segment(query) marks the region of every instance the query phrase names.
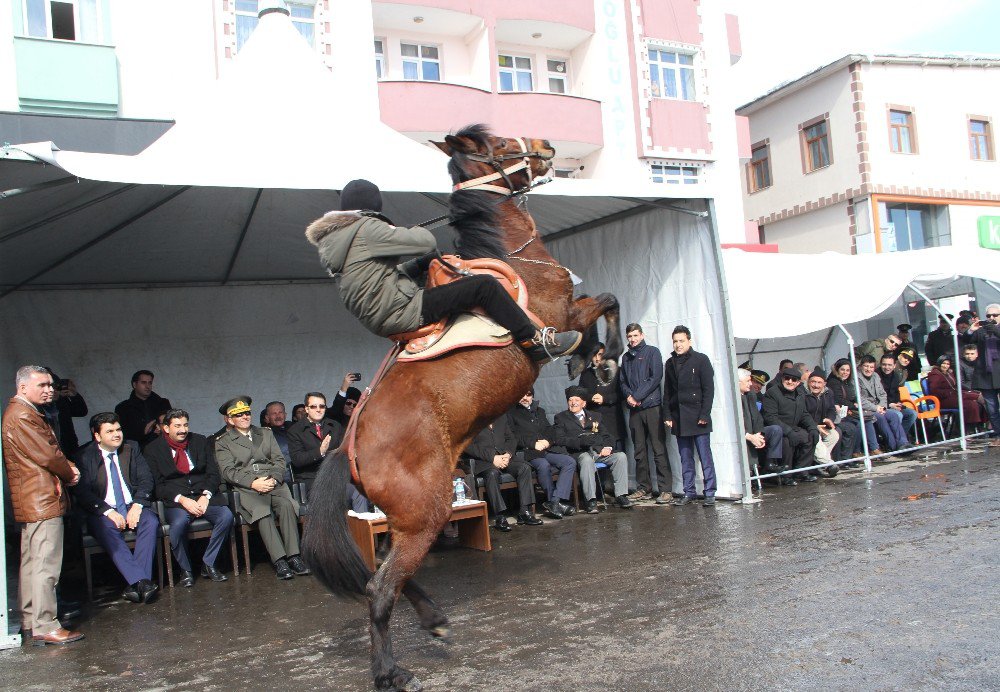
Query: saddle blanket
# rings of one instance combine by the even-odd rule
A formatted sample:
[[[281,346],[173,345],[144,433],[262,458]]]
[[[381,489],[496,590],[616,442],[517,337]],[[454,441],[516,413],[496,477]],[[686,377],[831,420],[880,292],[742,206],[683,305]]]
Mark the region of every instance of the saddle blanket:
[[[428,348],[417,353],[410,353],[404,350],[397,357],[398,362],[412,362],[433,359],[459,348],[474,347],[503,347],[513,343],[513,338],[509,331],[487,317],[474,313],[462,313],[452,319],[441,338]]]

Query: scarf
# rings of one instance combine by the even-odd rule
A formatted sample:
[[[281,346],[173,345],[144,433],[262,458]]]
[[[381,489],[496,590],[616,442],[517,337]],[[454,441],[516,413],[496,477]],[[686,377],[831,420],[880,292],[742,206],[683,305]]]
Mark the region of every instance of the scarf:
[[[182,442],[176,442],[167,435],[163,435],[168,446],[174,451],[174,463],[180,473],[185,474],[189,474],[193,463],[189,463],[186,452],[188,445],[188,440],[186,439]]]

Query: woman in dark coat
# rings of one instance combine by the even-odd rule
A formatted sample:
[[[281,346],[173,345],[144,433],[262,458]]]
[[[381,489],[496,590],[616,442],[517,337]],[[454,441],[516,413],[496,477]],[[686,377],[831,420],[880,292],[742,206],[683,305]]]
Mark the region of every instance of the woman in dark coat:
[[[835,405],[838,409],[838,413],[842,413],[846,406],[847,412],[836,424],[840,429],[842,438],[853,439],[854,443],[851,449],[844,448],[840,450],[843,458],[859,454],[862,449],[862,437],[858,428],[858,414],[857,397],[852,376],[851,361],[846,358],[841,358],[834,363],[833,369],[827,380],[827,387],[832,392]],[[866,421],[866,432],[870,447],[874,449],[876,445],[876,433],[872,421]],[[845,433],[845,428],[853,428]]]
[[[616,451],[624,451],[624,438],[622,434],[624,427],[624,415],[620,404],[619,371],[616,361],[604,359],[606,347],[603,343],[598,343],[598,349],[580,378],[579,383],[587,392],[588,409],[599,413],[605,430],[614,440]]]
[[[939,357],[936,364],[928,373],[927,380],[929,394],[938,398],[943,409],[958,409],[958,390],[955,376],[953,370],[953,362],[951,356],[946,354]],[[975,391],[963,391],[963,413],[966,424],[976,426],[985,421],[985,415],[979,403],[980,393]]]

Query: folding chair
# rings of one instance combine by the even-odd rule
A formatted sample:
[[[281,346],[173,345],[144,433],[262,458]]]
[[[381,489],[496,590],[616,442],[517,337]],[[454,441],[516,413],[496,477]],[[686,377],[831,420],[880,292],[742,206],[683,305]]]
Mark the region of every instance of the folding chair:
[[[940,400],[929,393],[928,379],[925,377],[920,379],[920,392],[923,396],[933,400],[939,413],[939,423],[942,433],[942,441],[950,437],[953,430],[958,412],[958,409],[943,409],[940,404]],[[942,425],[942,416],[948,416],[948,424],[947,429]]]
[[[930,441],[927,433],[925,421],[929,419],[938,421],[943,440],[945,436],[941,418],[940,403],[936,396],[924,395],[920,382],[915,380],[907,382],[899,387],[900,402],[903,406],[913,409],[917,414],[917,418],[920,423],[920,429],[923,433],[924,443],[928,445]]]
[[[163,553],[165,558],[168,584],[172,589],[174,585],[173,566],[173,559],[169,533],[169,525],[166,520],[165,507],[162,501],[157,501],[156,510],[160,519],[162,530]],[[187,535],[189,540],[207,538],[211,537],[213,526],[204,518],[195,518],[188,526]],[[235,533],[235,521],[229,535],[230,554],[234,572],[234,576],[239,576],[239,567]],[[223,492],[226,504],[230,505],[229,493]]]
[[[88,601],[93,601],[93,589],[92,556],[96,554],[107,553],[96,539],[89,532],[84,522],[81,544],[84,558]],[[157,580],[162,589],[164,582],[163,574],[164,570],[163,555],[160,542],[156,541],[155,558],[157,566]],[[136,535],[134,531],[128,530],[123,533],[126,544],[133,548],[136,540]],[[162,535],[167,531],[168,527],[161,524],[160,531]]]

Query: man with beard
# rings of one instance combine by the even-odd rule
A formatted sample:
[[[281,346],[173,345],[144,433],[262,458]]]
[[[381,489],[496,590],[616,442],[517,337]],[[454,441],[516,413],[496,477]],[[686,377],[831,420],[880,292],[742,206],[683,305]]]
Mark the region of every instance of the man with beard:
[[[776,425],[780,427],[784,436],[783,447],[783,465],[789,468],[803,468],[813,465],[815,449],[819,438],[818,426],[809,414],[805,402],[805,396],[801,387],[801,373],[793,368],[785,368],[779,375],[781,379],[779,387],[769,387],[765,394],[763,401],[762,413],[765,425]],[[798,480],[806,482],[815,482],[817,477],[806,473],[799,473]]]
[[[157,438],[156,426],[160,415],[171,408],[170,401],[160,396],[153,391],[154,374],[148,370],[139,370],[132,375],[132,392],[128,398],[117,405],[114,409],[120,420],[125,439],[136,441],[142,447]]]
[[[836,410],[832,393],[826,389],[826,373],[816,368],[806,379],[805,403],[810,416],[817,424],[820,438],[817,443],[815,450],[815,458],[818,463],[831,464],[824,469],[828,477],[835,477],[838,472],[838,467],[833,464],[835,450],[840,440],[840,435],[835,424],[836,416]],[[853,440],[849,440],[847,444],[853,444]],[[821,470],[817,470],[814,474],[818,474]]]
[[[535,470],[539,482],[546,494],[547,500],[542,503],[545,515],[558,520],[576,512],[569,503],[577,464],[564,447],[552,445],[553,430],[545,411],[534,400],[533,388],[523,396],[517,405],[510,410],[510,418],[518,445],[526,460]],[[558,472],[558,481],[553,483],[553,476]]]
[[[144,454],[153,476],[156,495],[164,504],[172,551],[181,569],[178,585],[191,588],[194,582],[192,566],[188,550],[188,529],[192,521],[199,518],[205,519],[213,528],[202,561],[201,576],[216,582],[226,581],[227,577],[214,567],[215,561],[233,526],[234,518],[220,489],[221,478],[211,445],[206,437],[189,431],[189,414],[181,409],[171,409],[164,414],[163,435],[147,445]]]

